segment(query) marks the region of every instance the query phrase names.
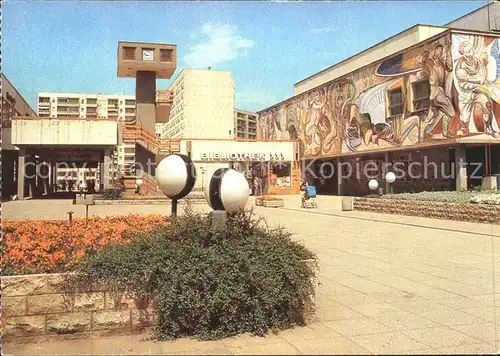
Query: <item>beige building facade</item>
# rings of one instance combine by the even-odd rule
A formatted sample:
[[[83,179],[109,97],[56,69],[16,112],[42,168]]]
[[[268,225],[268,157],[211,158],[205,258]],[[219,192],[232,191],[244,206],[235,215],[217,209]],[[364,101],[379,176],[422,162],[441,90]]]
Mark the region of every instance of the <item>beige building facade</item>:
[[[135,95],[110,94],[73,93],[42,92],[38,93],[37,108],[38,117],[69,119],[76,119],[81,118],[107,120],[117,122],[135,124],[136,118],[136,102]],[[70,184],[76,188],[79,184],[86,188],[87,181],[91,181],[100,182],[99,170],[82,168],[68,168],[60,167],[57,174],[57,178],[60,185],[69,186],[65,181],[72,181]],[[129,161],[127,152],[135,145],[119,142],[113,152],[113,167],[111,176],[109,178],[111,185],[115,182],[119,175],[118,167],[124,167]]]
[[[234,134],[235,138],[240,139],[250,139],[257,140],[257,113],[243,110],[235,108],[234,113]]]
[[[3,200],[7,200],[16,193],[17,181],[16,174],[19,149],[12,144],[11,136],[13,119],[21,116],[32,117],[37,116],[35,112],[24,98],[2,72],[1,74],[1,125],[2,125],[1,132],[2,163],[1,176],[1,190]]]
[[[173,96],[168,123],[156,123],[156,131],[160,137],[179,138],[183,137],[194,138],[232,138],[234,134],[234,80],[230,72],[203,70],[183,69],[175,79],[169,88],[172,92]]]

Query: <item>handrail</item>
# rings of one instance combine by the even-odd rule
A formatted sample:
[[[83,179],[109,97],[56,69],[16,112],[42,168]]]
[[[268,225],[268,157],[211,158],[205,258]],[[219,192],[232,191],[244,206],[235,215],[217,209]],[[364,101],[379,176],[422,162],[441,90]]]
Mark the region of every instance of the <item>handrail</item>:
[[[261,140],[253,139],[231,138],[196,138],[174,137],[173,138],[167,137],[158,137],[150,131],[138,125],[132,124],[125,124],[124,127],[122,136],[125,141],[131,140],[136,141],[143,141],[147,147],[151,146],[159,152],[180,152],[180,145],[181,141],[209,141],[252,142],[299,142],[299,140]]]

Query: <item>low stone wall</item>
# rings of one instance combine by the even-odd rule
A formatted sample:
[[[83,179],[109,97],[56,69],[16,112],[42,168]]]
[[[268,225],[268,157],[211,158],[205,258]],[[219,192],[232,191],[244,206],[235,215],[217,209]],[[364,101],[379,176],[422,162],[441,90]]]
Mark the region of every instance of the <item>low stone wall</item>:
[[[474,204],[465,204],[409,200],[401,200],[377,198],[354,198],[354,210],[403,215],[427,217],[432,218],[473,222],[493,224],[500,224],[500,206],[496,205]]]
[[[154,300],[135,299],[128,293],[110,292],[99,286],[85,286],[85,291],[81,290],[69,292],[65,287],[65,276],[61,274],[39,274],[33,275],[1,276],[2,294],[2,341],[10,343],[46,342],[50,341],[115,334],[120,335],[142,332],[151,328],[156,322],[156,318]],[[308,297],[306,308],[305,321],[312,322],[315,317],[315,292]],[[313,260],[303,261],[317,271],[317,266]],[[316,285],[318,281],[316,276],[312,281]]]
[[[109,200],[97,199],[94,201],[95,205],[171,205],[171,200],[167,199],[125,199]],[[191,204],[206,204],[206,199],[188,199],[186,200],[179,200],[179,204],[184,205],[188,202]]]
[[[67,293],[64,289],[64,276],[60,274],[41,274],[37,275],[13,276],[1,276],[2,292],[2,339],[11,342],[26,342],[42,340],[46,341],[63,336],[79,337],[83,335],[119,333],[124,334],[138,332],[155,324],[154,303],[146,300],[136,300],[131,295],[124,293],[111,293],[96,286],[90,287],[82,293]]]

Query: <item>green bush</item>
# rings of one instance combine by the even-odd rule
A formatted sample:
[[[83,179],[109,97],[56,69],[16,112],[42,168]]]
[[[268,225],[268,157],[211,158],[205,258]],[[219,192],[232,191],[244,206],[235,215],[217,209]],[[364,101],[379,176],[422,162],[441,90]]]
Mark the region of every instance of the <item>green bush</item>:
[[[315,276],[317,264],[316,256],[300,244],[292,241],[288,232],[282,228],[269,229],[247,212],[229,217],[226,227],[211,231],[209,216],[189,212],[173,220],[170,226],[158,229],[148,234],[137,235],[131,244],[110,246],[88,256],[77,268],[79,283],[103,283],[108,289],[134,292],[137,298],[152,297],[155,301],[157,320],[155,336],[161,340],[190,336],[202,339],[218,339],[248,332],[262,336],[270,330],[276,331],[304,324],[312,310],[311,297],[314,293]],[[312,260],[312,264],[304,260]]]
[[[120,199],[122,195],[122,191],[120,189],[114,188],[110,188],[106,189],[101,193],[99,197],[102,199],[109,200],[115,200]]]

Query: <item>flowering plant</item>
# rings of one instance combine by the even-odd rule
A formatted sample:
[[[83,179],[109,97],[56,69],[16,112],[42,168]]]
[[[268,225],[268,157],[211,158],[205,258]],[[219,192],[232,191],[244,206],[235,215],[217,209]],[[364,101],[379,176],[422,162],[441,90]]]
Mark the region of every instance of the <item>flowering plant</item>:
[[[72,270],[72,266],[87,253],[98,250],[105,246],[112,244],[125,244],[131,242],[135,233],[151,231],[158,227],[165,226],[169,223],[164,216],[156,215],[142,216],[135,214],[126,216],[99,218],[91,218],[87,220],[78,218],[71,221],[65,220],[42,220],[2,221],[2,257],[1,266],[3,275],[14,274],[49,273],[67,272]]]

